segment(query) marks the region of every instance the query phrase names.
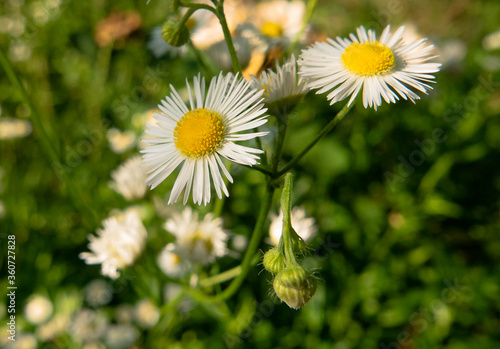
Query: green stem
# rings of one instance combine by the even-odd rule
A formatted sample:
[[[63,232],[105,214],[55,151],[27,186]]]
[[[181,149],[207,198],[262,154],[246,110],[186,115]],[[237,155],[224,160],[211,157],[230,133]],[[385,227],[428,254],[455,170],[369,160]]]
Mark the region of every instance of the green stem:
[[[213,276],[205,278],[200,280],[199,285],[200,287],[205,288],[213,286],[224,282],[232,279],[236,277],[241,273],[242,267],[243,266],[239,265],[238,266]],[[260,260],[260,256],[256,255],[250,264],[253,266]]]
[[[309,0],[307,6],[306,13],[303,19],[303,21],[300,29],[297,33],[293,39],[292,43],[290,45],[287,50],[288,55],[292,53],[295,49],[302,36],[304,31],[308,24],[316,6],[318,2],[318,0]]]
[[[355,104],[353,103],[350,105],[345,105],[341,111],[329,122],[326,126],[316,137],[313,141],[312,141],[297,155],[279,171],[277,173],[278,177],[282,175],[288,171],[296,165],[302,158],[302,157],[306,155],[313,146],[334,128],[344,117],[352,107]]]
[[[216,10],[216,14],[221,24],[225,39],[231,57],[233,68],[236,73],[241,73],[241,68],[232,39],[228,26],[224,12],[223,4],[223,0],[221,0],[217,5]]]
[[[277,124],[278,122],[277,128],[277,132],[278,132],[272,159],[272,169],[273,173],[276,173],[279,165],[280,160],[287,128],[287,123],[288,121],[286,117],[283,122],[277,118]]]
[[[28,96],[25,89],[2,50],[0,50],[0,63],[14,87],[20,92],[22,100],[26,103],[31,111],[30,117],[32,121],[51,164],[58,176],[63,180],[74,203],[77,208],[83,211],[88,211],[92,221],[92,226],[94,227],[99,224],[96,214],[83,198],[83,194],[75,185],[72,180],[68,175],[62,164],[61,157],[58,150],[54,145],[56,141],[51,139],[43,126],[43,123],[40,115]]]
[[[267,184],[266,189],[265,197],[262,205],[248,246],[241,265],[241,271],[226,289],[217,295],[211,296],[207,295],[202,292],[195,290],[188,290],[192,297],[199,301],[209,303],[219,302],[229,298],[237,292],[244,280],[251,266],[252,261],[256,252],[262,237],[264,225],[268,217],[272,202],[272,198],[274,193],[275,188]]]
[[[284,180],[284,185],[281,198],[281,208],[283,215],[283,222],[282,235],[280,239],[280,246],[284,247],[285,256],[287,263],[294,265],[298,264],[296,260],[295,255],[293,248],[293,243],[291,235],[292,226],[291,223],[291,207],[293,183],[293,176],[291,173],[287,173]]]

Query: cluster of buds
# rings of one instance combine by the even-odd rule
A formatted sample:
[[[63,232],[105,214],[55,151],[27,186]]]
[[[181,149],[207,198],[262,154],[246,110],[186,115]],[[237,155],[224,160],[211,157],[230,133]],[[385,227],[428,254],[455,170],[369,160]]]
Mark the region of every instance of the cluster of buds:
[[[282,196],[283,229],[278,246],[271,249],[264,254],[263,261],[264,268],[274,276],[273,287],[276,294],[280,300],[284,302],[290,307],[294,309],[298,309],[302,307],[312,298],[316,291],[317,287],[317,280],[310,270],[303,268],[298,261],[298,257],[307,253],[307,247],[305,243],[297,234],[292,227],[290,218],[291,200],[292,174],[287,174]]]

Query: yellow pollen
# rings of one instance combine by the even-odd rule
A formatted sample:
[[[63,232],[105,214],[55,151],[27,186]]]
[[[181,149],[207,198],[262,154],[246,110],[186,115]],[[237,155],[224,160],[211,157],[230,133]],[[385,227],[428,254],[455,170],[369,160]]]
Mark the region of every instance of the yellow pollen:
[[[220,114],[203,108],[188,111],[178,122],[174,130],[174,144],[180,151],[183,156],[195,158],[200,157],[213,152],[220,144],[223,139],[224,133],[224,127],[222,123],[222,119]]]
[[[283,35],[283,31],[282,27],[278,23],[272,22],[267,22],[262,25],[261,30],[262,34],[263,34],[270,37],[279,37]]]
[[[367,42],[363,43],[352,43],[346,48],[341,56],[341,58],[346,68],[357,75],[370,76],[382,74],[390,70],[395,65],[395,58],[393,53],[389,47],[377,41],[374,43]]]
[[[192,238],[191,252],[194,252],[194,247],[200,244],[204,247],[208,254],[210,254],[211,253],[213,249],[213,245],[211,240],[206,236],[200,232],[196,230]]]

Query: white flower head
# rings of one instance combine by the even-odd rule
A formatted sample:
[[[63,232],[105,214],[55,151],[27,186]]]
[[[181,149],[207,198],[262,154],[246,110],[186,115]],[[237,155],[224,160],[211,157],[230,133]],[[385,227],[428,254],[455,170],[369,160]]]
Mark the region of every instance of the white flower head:
[[[374,30],[367,30],[362,26],[357,29],[357,36],[351,33],[349,39],[337,37],[336,41],[328,38],[328,42],[316,43],[310,48],[303,51],[299,63],[300,70],[299,74],[306,79],[310,88],[318,89],[318,94],[330,91],[327,97],[331,104],[345,99],[350,96],[348,104],[352,103],[363,87],[363,104],[366,109],[369,105],[375,109],[382,104],[382,98],[388,103],[394,103],[400,98],[414,102],[421,98],[412,90],[417,90],[426,94],[428,90],[433,88],[427,83],[433,82],[434,76],[430,74],[439,71],[441,64],[427,62],[434,57],[433,52],[435,46],[426,44],[426,39],[406,43],[402,38],[404,27],[400,27],[394,34],[390,34],[390,26],[386,27],[378,40]]]
[[[262,90],[250,89],[250,82],[230,74],[225,75],[221,74],[217,77],[213,77],[206,92],[205,79],[198,76],[193,79],[193,93],[188,82],[189,109],[174,88],[170,86],[172,91],[159,106],[161,113],[156,114],[157,125],[149,125],[146,131],[152,138],[143,139],[149,145],[142,151],[147,175],[147,184],[153,188],[157,186],[182,163],[182,167],[170,194],[169,204],[176,201],[184,189],[184,205],[188,200],[191,190],[194,202],[207,204],[211,197],[211,182],[213,181],[217,195],[220,199],[223,193],[229,195],[221,173],[232,183],[232,178],[222,162],[222,157],[242,165],[257,165],[261,150],[239,145],[234,142],[244,141],[263,136],[268,132],[244,133],[267,123],[262,101]]]
[[[128,150],[132,149],[136,144],[137,138],[133,131],[128,130],[121,133],[120,129],[112,128],[108,130],[106,135],[109,143],[110,149],[114,152],[118,154],[124,153]]]
[[[110,285],[104,280],[100,279],[96,279],[91,282],[86,286],[85,291],[85,298],[88,304],[93,307],[97,307],[105,305],[109,303],[112,299],[112,289]]]
[[[0,117],[0,140],[5,140],[21,138],[28,136],[32,131],[32,126],[30,122],[26,120],[14,118],[4,117]]]
[[[107,329],[105,336],[105,341],[109,348],[119,349],[123,349],[128,348],[136,341],[139,336],[139,330],[135,326],[128,324],[120,324],[116,325],[110,325]]]
[[[131,265],[142,251],[145,245],[147,234],[146,230],[136,210],[129,210],[122,216],[112,216],[103,221],[103,229],[97,229],[98,236],[93,235],[89,235],[89,249],[93,252],[84,252],[79,255],[81,259],[84,259],[86,264],[102,264],[102,274],[113,279],[118,278],[120,274],[119,270]]]
[[[51,320],[44,324],[37,327],[36,334],[39,339],[44,342],[53,340],[56,337],[64,333],[67,327],[70,320],[69,315],[63,314],[56,314]]]
[[[190,267],[188,261],[180,256],[180,254],[176,251],[176,247],[174,243],[168,243],[162,250],[158,256],[157,261],[158,267],[168,276],[174,278],[178,278],[184,276],[188,272]]]
[[[306,213],[304,208],[300,207],[294,207],[291,212],[291,224],[296,233],[306,242],[310,241],[315,235],[317,231],[314,218],[307,217]],[[283,216],[281,211],[279,216],[272,215],[271,219],[271,223],[269,231],[270,238],[272,245],[278,246],[279,241],[282,234]]]
[[[265,106],[268,108],[271,114],[276,116],[287,115],[292,111],[301,100],[308,90],[305,85],[305,81],[298,77],[297,72],[297,63],[293,54],[290,59],[281,66],[276,62],[276,73],[270,69],[262,74],[260,79],[252,75],[252,81],[255,88],[264,89]]]
[[[157,323],[160,317],[160,311],[156,305],[152,301],[148,299],[142,299],[136,304],[134,314],[135,312],[135,318],[138,324],[143,328],[150,328],[154,327]]]
[[[135,156],[130,158],[117,169],[111,173],[112,180],[109,184],[109,187],[123,196],[126,200],[130,201],[140,199],[144,196],[147,189],[146,182],[146,175],[145,175],[140,156]]]
[[[24,315],[27,321],[32,324],[37,325],[44,323],[45,321],[49,319],[53,312],[53,305],[51,301],[47,298],[43,296],[39,295],[33,295],[29,300],[24,309]]]
[[[176,237],[176,251],[182,259],[186,259],[194,263],[206,264],[214,262],[216,258],[221,257],[227,254],[227,246],[228,234],[223,230],[222,226],[223,222],[221,218],[213,218],[213,214],[208,214],[200,221],[197,212],[187,206],[181,214],[177,213],[165,223],[165,229]]]
[[[265,1],[261,2],[255,7],[255,11],[252,20],[258,31],[270,41],[276,41],[279,43],[289,43],[297,35],[301,28],[306,9],[304,1],[273,0],[275,1]]]
[[[109,323],[108,319],[104,313],[87,309],[83,309],[74,315],[68,327],[68,331],[73,338],[88,343],[95,342],[103,337]]]

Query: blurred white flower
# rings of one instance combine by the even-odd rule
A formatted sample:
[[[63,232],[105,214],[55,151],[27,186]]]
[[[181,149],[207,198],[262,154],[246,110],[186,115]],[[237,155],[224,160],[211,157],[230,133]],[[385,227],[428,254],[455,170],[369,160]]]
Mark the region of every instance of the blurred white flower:
[[[112,180],[108,186],[129,201],[140,199],[144,196],[147,188],[146,183],[146,176],[142,166],[141,156],[135,156],[130,158],[121,165],[116,170],[111,173]]]
[[[151,328],[155,326],[159,320],[160,316],[160,311],[156,305],[152,301],[148,299],[142,299],[136,304],[135,311],[135,317],[137,324],[143,328]]]
[[[69,334],[76,340],[88,343],[98,342],[104,335],[108,326],[108,318],[101,312],[95,311],[88,309],[83,309],[76,314],[75,314],[68,327]]]
[[[115,309],[115,318],[116,322],[124,324],[131,323],[134,317],[134,307],[128,304],[119,304]]]
[[[176,252],[183,258],[196,263],[206,264],[214,262],[216,258],[221,257],[227,254],[227,246],[228,234],[222,229],[223,221],[221,218],[214,218],[212,214],[208,214],[200,221],[197,211],[193,211],[190,207],[186,207],[182,214],[176,213],[165,224],[164,228],[176,237]]]
[[[55,338],[59,335],[65,332],[67,326],[70,320],[68,315],[61,314],[57,314],[48,322],[38,327],[36,331],[36,334],[39,339],[44,342],[53,340]]]
[[[442,63],[444,69],[451,67],[460,67],[460,65],[463,61],[465,57],[467,52],[467,48],[465,44],[462,40],[458,39],[451,39],[438,43],[437,50],[439,58]]]
[[[306,242],[310,241],[315,235],[317,231],[314,218],[310,218],[306,216],[305,210],[301,207],[294,207],[291,212],[291,223],[293,228],[298,235]],[[279,216],[274,215],[270,216],[272,221],[270,227],[269,232],[271,244],[277,246],[282,233],[282,227],[283,215],[281,211]]]
[[[136,144],[137,138],[134,132],[128,130],[123,132],[115,128],[108,129],[107,135],[106,135],[109,143],[110,149],[114,152],[118,154],[124,153],[128,150],[132,149]]]
[[[44,323],[52,315],[53,311],[53,304],[49,299],[44,296],[38,295],[33,295],[28,301],[24,309],[24,315],[27,321],[32,324],[37,325]]]
[[[105,342],[110,348],[114,349],[118,349],[127,348],[133,344],[136,341],[140,334],[138,330],[135,326],[128,324],[122,324],[120,325],[110,325],[107,329],[105,336]]]
[[[241,252],[245,250],[248,244],[248,239],[246,236],[240,235],[234,235],[232,238],[232,245],[234,249]]]
[[[144,248],[147,236],[147,232],[136,210],[129,210],[122,216],[115,216],[107,218],[103,222],[104,229],[97,229],[98,236],[92,235],[88,236],[89,242],[89,249],[93,252],[84,252],[79,255],[81,259],[84,259],[86,264],[102,264],[102,274],[115,280],[120,274],[118,270],[126,267],[132,265],[135,260]]]
[[[305,13],[305,3],[302,1],[296,1],[276,0],[274,1],[262,1],[257,4],[251,17],[252,22],[260,33],[273,43],[289,44],[300,31]]]
[[[500,29],[496,31],[485,36],[482,42],[483,46],[484,49],[487,50],[491,51],[495,50],[500,49]]]
[[[0,117],[0,140],[6,140],[20,138],[28,136],[32,131],[32,126],[30,122],[26,120],[6,117]]]
[[[189,270],[189,263],[185,260],[183,260],[179,254],[174,250],[176,249],[175,244],[169,242],[162,250],[158,256],[157,261],[159,268],[168,276],[174,278],[178,278],[184,276]]]
[[[88,304],[93,307],[97,307],[102,306],[107,304],[111,301],[112,297],[112,289],[110,285],[104,280],[100,279],[96,279],[91,282],[86,286],[85,291],[85,298]]]
[[[16,340],[13,342],[9,343],[5,349],[36,349],[38,344],[36,338],[33,334],[29,333],[22,333],[17,335]]]

